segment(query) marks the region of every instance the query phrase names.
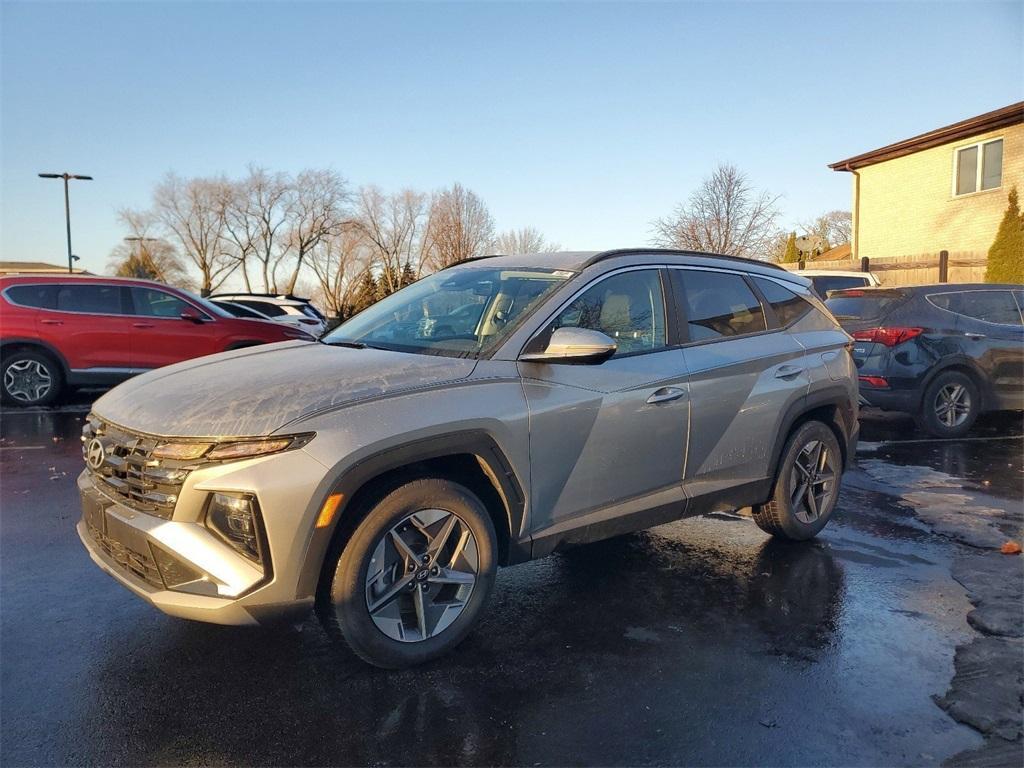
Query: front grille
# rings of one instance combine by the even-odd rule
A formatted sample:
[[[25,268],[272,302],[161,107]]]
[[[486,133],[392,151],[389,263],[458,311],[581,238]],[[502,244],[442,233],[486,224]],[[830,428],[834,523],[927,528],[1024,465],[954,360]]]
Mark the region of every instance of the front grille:
[[[157,564],[151,554],[139,552],[123,543],[108,536],[95,526],[92,521],[88,521],[87,526],[90,534],[99,547],[113,560],[124,569],[151,585],[163,590],[164,586]]]
[[[83,457],[96,488],[106,496],[133,509],[170,519],[180,490],[192,467],[187,462],[155,459],[151,456],[159,441],[155,438],[130,432],[91,415],[86,422],[82,435]]]

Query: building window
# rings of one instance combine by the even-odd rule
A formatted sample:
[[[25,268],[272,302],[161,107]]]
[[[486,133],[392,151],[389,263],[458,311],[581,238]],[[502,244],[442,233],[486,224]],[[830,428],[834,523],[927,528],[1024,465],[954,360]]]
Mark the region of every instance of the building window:
[[[1003,147],[1003,139],[998,139],[956,149],[955,154],[954,195],[963,195],[985,190],[995,189],[1001,187],[1001,178]]]

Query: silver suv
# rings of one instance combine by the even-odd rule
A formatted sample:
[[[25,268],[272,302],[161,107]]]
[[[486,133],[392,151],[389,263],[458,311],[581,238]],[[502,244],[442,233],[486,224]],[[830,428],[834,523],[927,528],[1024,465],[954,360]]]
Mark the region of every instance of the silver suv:
[[[318,342],[289,342],[216,355],[146,373],[98,399],[82,435],[86,468],[78,480],[84,512],[77,531],[95,562],[122,584],[169,615],[225,624],[252,624],[295,618],[315,607],[327,630],[372,664],[396,668],[425,661],[451,649],[468,633],[484,607],[499,565],[516,564],[566,548],[685,517],[752,506],[756,524],[774,536],[806,540],[822,530],[836,505],[841,474],[857,437],[857,383],[848,338],[802,278],[762,262],[684,252],[626,250],[485,257],[442,270],[377,303]]]

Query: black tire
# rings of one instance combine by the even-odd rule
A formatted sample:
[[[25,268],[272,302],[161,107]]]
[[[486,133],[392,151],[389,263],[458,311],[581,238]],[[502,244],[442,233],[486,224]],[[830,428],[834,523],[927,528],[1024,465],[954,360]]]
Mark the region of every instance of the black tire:
[[[497,564],[495,530],[484,504],[467,488],[448,480],[428,478],[409,482],[388,493],[377,502],[357,527],[328,570],[330,582],[318,601],[318,615],[331,638],[342,641],[363,660],[378,667],[393,669],[421,664],[449,652],[464,639],[482,612],[493,585]],[[375,623],[368,604],[368,576],[375,552],[386,538],[390,542],[393,530],[414,513],[435,509],[455,517],[459,532],[468,529],[475,546],[476,577],[467,597],[460,599],[464,606],[453,621],[435,634],[404,641],[391,637]],[[397,600],[415,601],[417,589],[426,589],[424,600],[433,600],[431,590],[445,590],[447,586],[413,581],[408,596],[403,588]]]
[[[981,410],[980,394],[979,389],[971,377],[961,371],[946,371],[936,376],[925,390],[918,419],[919,423],[929,434],[941,438],[954,438],[963,436],[971,429]],[[939,410],[955,392],[960,394],[955,413],[947,409],[940,414]]]
[[[761,529],[777,538],[800,541],[812,538],[824,528],[832,513],[838,498],[842,466],[842,458],[838,441],[832,430],[821,421],[808,421],[801,425],[789,438],[780,457],[771,498],[766,503],[753,508],[753,518]],[[806,498],[807,490],[800,496],[800,467],[806,466],[806,449],[814,445],[823,445],[826,459],[830,462],[832,479],[824,482],[814,477],[809,487],[823,493],[827,490],[827,497],[820,505],[816,504],[816,515],[812,517]],[[798,503],[794,504],[794,498],[800,499]]]
[[[64,379],[61,367],[57,361],[47,353],[31,349],[22,349],[5,354],[0,369],[0,394],[4,403],[24,407],[49,405],[56,401],[61,395],[64,389]],[[48,387],[43,393],[38,386],[33,387],[28,384],[27,376],[32,376],[39,380],[48,379]]]

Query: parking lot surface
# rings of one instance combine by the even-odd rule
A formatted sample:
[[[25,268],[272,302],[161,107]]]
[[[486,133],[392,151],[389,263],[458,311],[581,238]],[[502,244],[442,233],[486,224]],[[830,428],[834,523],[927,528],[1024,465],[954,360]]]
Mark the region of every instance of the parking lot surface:
[[[230,628],[168,618],[133,596],[92,564],[74,532],[79,512],[74,480],[81,467],[79,433],[89,397],[78,404],[56,410],[3,411],[0,429],[2,512],[0,519],[0,754],[5,765],[69,764],[692,765],[910,765],[952,763],[1020,764],[1021,643],[1019,625],[1021,558],[998,554],[1001,541],[1020,537],[1022,477],[1020,418],[989,417],[965,440],[940,442],[916,434],[910,421],[893,417],[864,421],[858,467],[848,473],[836,515],[818,540],[801,546],[773,543],[744,514],[714,515],[679,522],[501,571],[483,623],[451,657],[401,673],[372,669],[330,642],[312,618],[297,628]]]

